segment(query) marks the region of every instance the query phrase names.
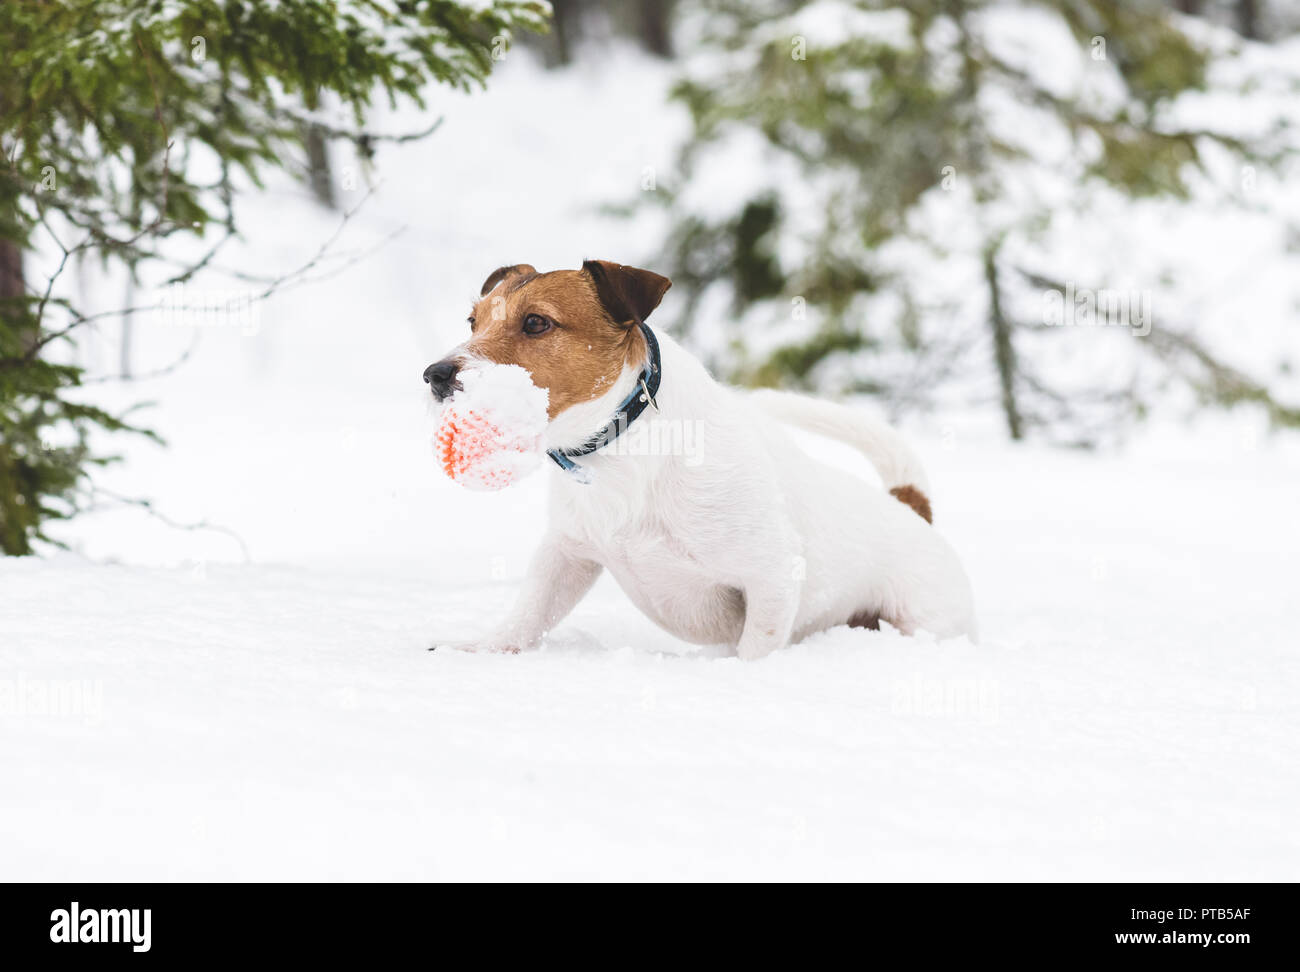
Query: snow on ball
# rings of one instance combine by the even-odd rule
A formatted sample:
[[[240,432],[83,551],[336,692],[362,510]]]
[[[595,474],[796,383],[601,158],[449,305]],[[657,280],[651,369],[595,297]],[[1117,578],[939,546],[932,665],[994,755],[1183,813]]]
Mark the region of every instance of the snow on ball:
[[[547,422],[548,392],[534,385],[527,371],[516,365],[483,364],[460,371],[457,376],[461,389],[443,404],[435,440],[435,448],[440,464],[449,477],[467,488],[488,491],[503,489],[532,472],[539,466],[544,453],[543,434]]]

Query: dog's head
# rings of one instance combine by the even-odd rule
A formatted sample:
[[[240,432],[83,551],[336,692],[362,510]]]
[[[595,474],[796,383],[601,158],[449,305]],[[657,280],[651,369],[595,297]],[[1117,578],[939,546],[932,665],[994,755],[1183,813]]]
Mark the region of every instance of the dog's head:
[[[424,372],[424,378],[439,402],[458,390],[457,373],[475,360],[517,365],[530,372],[534,384],[549,391],[548,417],[552,420],[567,409],[598,398],[614,385],[626,366],[638,367],[648,351],[639,326],[658,305],[672,282],[651,271],[604,261],[587,260],[580,270],[561,270],[539,273],[527,263],[498,268],[487,278],[469,316],[470,338]]]

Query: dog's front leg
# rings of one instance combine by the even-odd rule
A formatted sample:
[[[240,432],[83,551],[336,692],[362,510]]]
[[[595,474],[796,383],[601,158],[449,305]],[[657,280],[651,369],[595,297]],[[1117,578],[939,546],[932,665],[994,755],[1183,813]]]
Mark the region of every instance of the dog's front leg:
[[[603,569],[599,563],[577,556],[569,550],[561,537],[547,537],[533,557],[514,606],[500,626],[480,643],[466,647],[471,649],[516,652],[534,645],[569,613],[591,588]]]
[[[783,578],[779,573],[756,579],[744,587],[746,615],[743,628],[736,650],[739,657],[745,660],[756,660],[787,644],[790,640],[799,606],[800,586],[799,580],[793,573]]]

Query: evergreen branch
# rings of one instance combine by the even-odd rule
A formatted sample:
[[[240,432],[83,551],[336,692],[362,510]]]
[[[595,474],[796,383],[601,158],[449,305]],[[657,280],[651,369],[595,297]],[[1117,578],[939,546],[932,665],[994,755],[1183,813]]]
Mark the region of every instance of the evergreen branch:
[[[1187,330],[1153,326],[1148,334],[1137,342],[1141,346],[1152,351],[1175,370],[1180,377],[1221,404],[1228,405],[1251,402],[1261,405],[1275,424],[1289,426],[1300,426],[1300,407],[1282,403],[1263,383],[1237,368],[1224,362]],[[1065,292],[1067,284],[1041,274],[1017,268],[1022,276],[1035,286]],[[1189,359],[1201,367],[1208,376],[1208,382],[1200,379],[1186,368],[1178,366],[1181,359]],[[1095,311],[1109,324],[1118,322],[1110,314],[1110,307],[1098,306]]]
[[[1262,406],[1275,425],[1294,427],[1300,426],[1300,407],[1283,403],[1262,383],[1236,368],[1221,361],[1201,342],[1189,334],[1168,329],[1153,329],[1145,340],[1152,342],[1150,346],[1168,362],[1176,362],[1181,358],[1189,358],[1203,369],[1208,376],[1206,380],[1200,380],[1185,369],[1179,369],[1184,379],[1220,404],[1229,405],[1250,402]]]

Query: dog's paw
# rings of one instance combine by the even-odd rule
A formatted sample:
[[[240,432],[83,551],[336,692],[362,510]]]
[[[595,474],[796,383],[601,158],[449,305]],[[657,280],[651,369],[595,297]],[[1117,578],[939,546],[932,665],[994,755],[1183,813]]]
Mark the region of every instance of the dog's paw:
[[[518,654],[521,649],[516,645],[496,643],[489,641],[439,641],[429,647],[428,651],[447,650],[452,650],[470,653],[495,654]]]

